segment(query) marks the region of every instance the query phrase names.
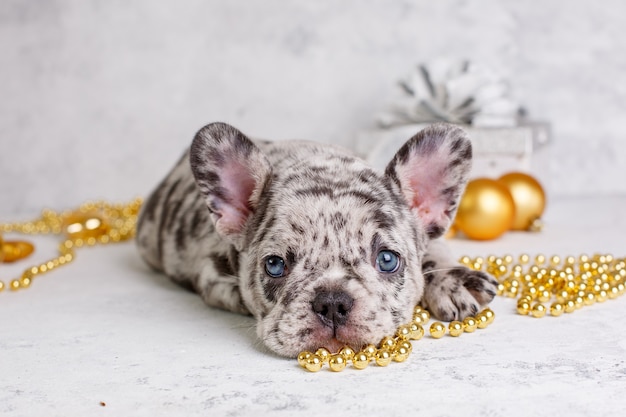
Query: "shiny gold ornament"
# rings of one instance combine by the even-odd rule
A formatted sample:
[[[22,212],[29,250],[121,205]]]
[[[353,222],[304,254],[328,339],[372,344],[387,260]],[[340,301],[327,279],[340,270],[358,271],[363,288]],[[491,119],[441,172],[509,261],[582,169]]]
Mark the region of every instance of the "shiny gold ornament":
[[[359,352],[353,357],[352,362],[354,368],[361,370],[366,368],[368,366],[370,359],[366,353],[364,352]]]
[[[479,178],[469,182],[459,205],[455,223],[456,227],[470,239],[483,240],[489,240],[497,238],[511,227],[515,214],[515,208],[513,199],[506,186],[498,181],[486,178]]]
[[[332,354],[329,359],[329,369],[334,372],[339,372],[344,370],[346,366],[347,362],[346,358],[342,354],[338,353],[339,354]]]
[[[512,172],[501,177],[497,180],[506,186],[510,193],[514,202],[515,209],[515,213],[512,225],[512,230],[529,230],[537,220],[541,218],[545,208],[546,200],[545,193],[542,187],[536,179],[527,174],[519,172]],[[533,227],[539,227],[536,223]]]
[[[389,365],[392,359],[392,354],[386,349],[380,349],[376,354],[375,360],[377,365],[382,367],[387,366]]]
[[[0,262],[11,263],[20,260],[29,256],[33,253],[34,247],[31,243],[24,241],[2,241],[1,236],[0,237]]]
[[[444,336],[446,331],[446,327],[440,322],[435,322],[431,325],[430,329],[430,333],[433,338],[438,339]]]
[[[81,239],[85,240],[91,237],[96,238],[101,236],[107,233],[109,229],[109,224],[105,222],[102,216],[95,212],[85,213],[79,211],[66,216],[62,223],[62,226],[67,236],[71,239]]]
[[[450,336],[456,337],[460,336],[463,332],[463,323],[459,321],[453,321],[449,323],[449,332]]]

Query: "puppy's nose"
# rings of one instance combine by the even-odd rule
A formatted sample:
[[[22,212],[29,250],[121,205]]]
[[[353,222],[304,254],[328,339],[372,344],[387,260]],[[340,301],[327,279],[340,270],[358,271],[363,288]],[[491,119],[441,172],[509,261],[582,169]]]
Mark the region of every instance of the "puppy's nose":
[[[318,316],[324,325],[335,328],[343,325],[348,321],[349,313],[352,308],[354,300],[350,295],[342,291],[332,292],[325,292],[327,291],[318,293],[312,303],[313,310]]]

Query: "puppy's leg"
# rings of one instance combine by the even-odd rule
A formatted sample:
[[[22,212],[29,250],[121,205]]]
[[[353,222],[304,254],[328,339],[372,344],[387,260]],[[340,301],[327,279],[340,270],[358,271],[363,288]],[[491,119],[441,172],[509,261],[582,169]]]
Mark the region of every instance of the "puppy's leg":
[[[196,291],[200,294],[203,300],[207,305],[241,314],[248,315],[250,314],[242,299],[237,278],[232,276],[215,274],[213,271],[204,271],[201,276],[195,287]],[[202,276],[207,272],[211,275],[204,277]]]
[[[422,304],[438,319],[448,321],[461,320],[468,316],[474,315],[495,297],[498,284],[494,278],[484,272],[472,270],[459,264],[452,256],[445,242],[441,239],[437,239],[430,242],[422,264],[422,268],[426,284]]]

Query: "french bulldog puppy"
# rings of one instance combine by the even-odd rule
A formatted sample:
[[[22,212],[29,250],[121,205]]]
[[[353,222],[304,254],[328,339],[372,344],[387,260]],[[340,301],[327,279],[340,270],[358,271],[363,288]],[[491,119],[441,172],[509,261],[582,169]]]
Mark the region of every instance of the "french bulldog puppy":
[[[430,126],[409,139],[390,162],[384,172],[377,172],[351,153],[338,147],[305,141],[272,142],[252,140],[230,125],[212,122],[197,133],[189,150],[145,202],[138,224],[137,243],[140,254],[151,267],[163,272],[175,281],[196,291],[208,305],[255,317],[258,336],[271,351],[294,358],[302,349],[314,350],[322,346],[334,351],[346,344],[356,347],[379,341],[382,337],[393,333],[398,326],[411,321],[413,308],[419,301],[439,320],[457,320],[475,314],[496,295],[497,282],[490,276],[461,266],[452,258],[441,238],[452,222],[471,167],[472,151],[470,140],[461,128],[443,123]]]

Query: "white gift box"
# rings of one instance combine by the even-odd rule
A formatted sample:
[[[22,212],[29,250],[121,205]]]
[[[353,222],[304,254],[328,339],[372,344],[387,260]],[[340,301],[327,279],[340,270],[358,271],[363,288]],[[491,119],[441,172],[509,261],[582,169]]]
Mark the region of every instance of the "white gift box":
[[[478,127],[462,125],[472,139],[474,160],[472,172],[472,177],[497,177],[505,173],[513,171],[528,171],[530,167],[530,160],[534,151],[549,142],[550,138],[549,124],[536,122],[512,127]],[[358,132],[355,139],[355,148],[358,153],[377,169],[383,170],[401,146],[411,137],[429,124],[409,124],[385,129],[376,129]]]

